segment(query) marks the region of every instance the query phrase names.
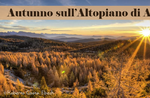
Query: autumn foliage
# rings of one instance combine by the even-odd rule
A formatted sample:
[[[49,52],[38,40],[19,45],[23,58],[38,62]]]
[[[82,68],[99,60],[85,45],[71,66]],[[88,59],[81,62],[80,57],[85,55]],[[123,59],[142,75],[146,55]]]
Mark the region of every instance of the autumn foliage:
[[[139,97],[148,96],[150,92],[149,90],[150,86],[149,87],[150,81],[150,60],[142,61],[144,60],[135,59],[132,64],[132,66],[127,70],[129,71],[125,71],[126,65],[129,59],[129,57],[125,55],[122,55],[122,59],[117,56],[110,57],[102,59],[97,56],[92,57],[90,56],[76,53],[62,52],[46,51],[44,52],[15,52],[17,53],[11,52],[0,52],[0,93],[2,94],[4,91],[9,90],[14,91],[12,90],[17,90],[21,91],[25,89],[24,88],[20,86],[22,85],[18,80],[18,86],[12,86],[11,82],[7,81],[5,76],[4,75],[4,68],[6,69],[19,70],[22,75],[22,78],[26,79],[25,74],[25,72],[30,72],[31,76],[33,77],[33,81],[34,81],[38,82],[40,86],[39,86],[41,90],[45,90],[50,91],[50,88],[56,87],[58,88],[54,91],[56,92],[56,96],[64,96],[64,95],[59,88],[66,87],[73,87],[74,91],[72,95],[78,98],[89,98],[92,96],[96,97],[97,96],[110,97],[108,98],[114,97],[118,97],[122,98],[129,97]],[[83,85],[83,89],[78,89]]]

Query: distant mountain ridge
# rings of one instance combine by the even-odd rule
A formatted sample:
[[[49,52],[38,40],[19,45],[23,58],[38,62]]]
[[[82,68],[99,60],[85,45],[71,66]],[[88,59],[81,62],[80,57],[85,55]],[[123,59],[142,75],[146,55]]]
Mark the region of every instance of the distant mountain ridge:
[[[29,32],[21,31],[17,32],[13,31],[10,31],[6,32],[0,32],[0,36],[13,36],[11,35],[24,36],[29,37],[42,38],[47,39],[60,41],[65,42],[90,42],[102,40],[105,39],[103,40],[114,39],[129,39],[129,37],[121,36],[116,36],[102,35],[104,36],[96,35],[90,35],[92,36],[84,35],[68,34],[54,34],[40,33],[40,34]]]
[[[13,32],[0,32],[0,36],[10,36],[15,35],[22,36],[33,37],[42,38],[46,38],[44,35],[35,33],[28,32],[18,31],[20,32],[15,32],[11,31]]]

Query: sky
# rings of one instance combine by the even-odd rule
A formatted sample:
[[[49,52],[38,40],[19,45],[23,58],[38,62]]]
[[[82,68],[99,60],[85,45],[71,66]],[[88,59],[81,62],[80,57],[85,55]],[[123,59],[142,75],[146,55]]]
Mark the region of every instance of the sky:
[[[0,32],[14,31],[18,32],[21,31],[39,33],[58,34],[69,34],[88,35],[129,35],[127,36],[134,35],[139,34],[140,30],[146,26],[150,26],[150,20],[0,20]],[[150,0],[0,0],[0,6],[149,6],[150,4]]]

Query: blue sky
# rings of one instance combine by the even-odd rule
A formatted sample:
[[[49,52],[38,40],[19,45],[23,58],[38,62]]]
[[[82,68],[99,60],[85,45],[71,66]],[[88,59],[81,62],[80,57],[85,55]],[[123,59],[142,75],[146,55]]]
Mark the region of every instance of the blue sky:
[[[148,26],[150,21],[140,20],[94,20],[0,20],[0,32],[15,31],[17,32],[22,31],[40,33],[53,33],[60,34],[64,33],[69,34],[75,34],[90,35],[115,34],[123,34],[127,33],[128,34],[133,33],[137,33],[137,31],[140,31],[140,26],[144,26],[143,25],[145,22]],[[0,0],[0,6],[72,6],[70,5],[79,6],[149,6],[150,4],[150,0]]]
[[[100,6],[123,6],[123,5],[127,6],[131,5],[129,6],[140,6],[138,5],[142,6],[140,5],[147,6],[145,5],[149,6],[150,4],[150,0],[0,0],[0,5],[19,6],[23,5],[26,6],[40,6],[38,5],[45,6],[58,6],[67,5],[65,6],[69,5],[84,6],[97,6],[95,5]]]

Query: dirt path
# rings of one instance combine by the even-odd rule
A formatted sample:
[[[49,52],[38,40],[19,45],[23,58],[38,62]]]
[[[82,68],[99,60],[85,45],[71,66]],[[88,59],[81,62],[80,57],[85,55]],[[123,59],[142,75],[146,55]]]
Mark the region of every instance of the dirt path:
[[[24,84],[24,80],[14,75],[13,72],[7,69],[4,69],[4,75],[7,81],[9,81],[14,85],[19,85],[17,83],[17,79],[19,79],[19,81],[24,85],[21,85],[25,88],[29,89],[33,89],[33,87],[29,86],[25,86]]]

